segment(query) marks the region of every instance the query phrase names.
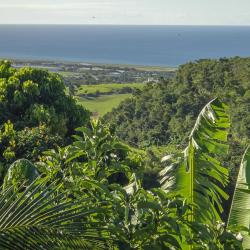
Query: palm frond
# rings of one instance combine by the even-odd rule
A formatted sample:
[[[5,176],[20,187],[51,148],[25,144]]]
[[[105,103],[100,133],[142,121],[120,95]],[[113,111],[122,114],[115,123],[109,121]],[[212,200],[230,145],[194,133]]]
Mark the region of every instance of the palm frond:
[[[45,178],[36,180],[21,193],[14,191],[12,187],[0,192],[0,249],[74,249],[106,249],[106,244],[109,237],[108,231],[97,225],[93,226],[89,216],[104,212],[102,208],[94,208],[89,206],[87,200],[74,201],[66,199],[62,193],[57,193],[59,186],[54,183],[48,184],[48,180]]]

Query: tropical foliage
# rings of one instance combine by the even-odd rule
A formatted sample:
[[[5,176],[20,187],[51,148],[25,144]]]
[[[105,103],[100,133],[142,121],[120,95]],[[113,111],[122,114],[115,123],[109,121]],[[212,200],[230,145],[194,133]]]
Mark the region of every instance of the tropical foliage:
[[[249,114],[250,108],[249,103],[250,94],[249,90],[250,74],[249,66],[250,64],[250,58],[242,58],[236,57],[230,59],[226,58],[215,60],[206,59],[181,65],[178,69],[174,79],[162,81],[158,83],[149,83],[147,87],[142,90],[137,92],[134,97],[123,102],[120,106],[105,117],[105,120],[111,124],[116,134],[120,138],[132,145],[144,146],[151,145],[165,145],[171,143],[177,144],[186,143],[189,134],[201,109],[211,100],[218,97],[229,106],[232,122],[232,129],[235,142],[247,142],[250,133],[249,129]]]
[[[0,67],[0,103],[2,127],[0,133],[1,188],[0,193],[0,248],[8,250],[17,249],[142,249],[230,249],[249,249],[249,172],[250,152],[248,148],[243,158],[235,188],[230,194],[227,189],[230,181],[230,166],[238,160],[229,161],[240,150],[232,148],[237,138],[241,138],[243,143],[247,142],[246,136],[235,124],[236,114],[232,112],[232,102],[230,98],[239,94],[247,94],[247,86],[242,84],[233,95],[221,95],[223,99],[229,100],[229,108],[217,98],[207,103],[214,89],[229,91],[225,84],[215,80],[213,88],[202,74],[199,78],[193,68],[193,74],[186,76],[185,66],[181,67],[174,81],[160,83],[156,86],[150,85],[144,90],[136,93],[138,98],[124,103],[127,117],[136,114],[138,119],[144,111],[144,123],[140,125],[140,130],[135,126],[130,135],[137,133],[134,143],[143,145],[154,144],[158,145],[145,150],[131,147],[124,143],[113,133],[114,127],[93,119],[88,125],[89,113],[75,104],[74,99],[66,95],[60,76],[41,70],[27,68],[18,70],[12,68],[8,62],[1,62]],[[166,108],[163,101],[147,116],[147,108],[153,108],[142,101],[145,95],[148,99],[153,92],[153,100],[161,101],[160,96],[167,93],[168,111],[162,115],[162,111]],[[231,61],[221,60],[223,71],[232,69],[225,66],[231,65]],[[196,65],[210,69],[210,61],[202,61]],[[184,82],[180,90],[171,90],[179,80]],[[116,134],[122,137],[118,132],[122,111],[117,118]],[[237,88],[235,82],[229,77],[228,86]],[[193,104],[188,101],[190,87],[192,90]],[[199,88],[200,77],[205,82],[203,88]],[[84,125],[75,130],[72,140],[73,130],[80,122]],[[158,147],[164,142],[171,142],[169,146]],[[158,156],[163,153],[167,154],[160,161]],[[184,139],[188,128],[192,132]],[[183,133],[178,134],[179,127],[183,127]],[[187,103],[181,102],[182,94]],[[186,113],[186,124],[182,119]],[[229,196],[233,197],[231,205]],[[187,68],[195,66],[191,63]],[[159,131],[165,126],[165,131]],[[193,114],[188,116],[191,109]],[[232,120],[228,117],[232,113]],[[227,207],[224,200],[228,200]],[[199,108],[206,103],[204,108]],[[233,125],[230,130],[231,120]],[[145,140],[144,135],[150,140]]]
[[[77,105],[73,99],[65,94],[65,86],[59,75],[47,72],[48,71],[31,68],[22,68],[18,70],[11,67],[10,62],[6,61],[0,62],[0,119],[2,123],[6,122],[9,120],[13,123],[15,128],[19,130],[28,127],[35,127],[44,122],[54,134],[56,132],[63,136],[72,133],[75,127],[85,123],[88,118],[88,113],[84,109]],[[60,127],[56,126],[60,123]]]
[[[43,151],[57,145],[63,145],[70,140],[75,128],[82,125],[86,125],[89,120],[89,112],[77,104],[75,100],[70,96],[66,95],[65,86],[60,76],[56,74],[43,70],[31,68],[26,68],[16,69],[12,67],[9,61],[0,61],[0,141],[1,145],[0,152],[0,159],[1,163],[0,172],[0,185],[3,180],[2,178],[6,171],[10,163],[17,159],[25,157],[30,160],[37,160]]]
[[[237,234],[227,231],[220,218],[221,198],[226,196],[222,187],[227,183],[222,179],[227,176],[227,171],[219,162],[216,155],[227,152],[227,136],[229,124],[227,109],[225,105],[217,100],[212,100],[202,111],[190,136],[189,145],[185,150],[184,156],[171,157],[172,165],[164,169],[165,173],[162,187],[145,190],[142,186],[143,177],[141,172],[140,165],[144,161],[131,156],[130,148],[119,142],[117,138],[112,135],[109,130],[98,121],[93,121],[90,128],[78,128],[74,143],[66,147],[46,152],[39,163],[33,164],[24,160],[16,162],[10,167],[5,178],[5,184],[0,197],[1,204],[0,229],[0,245],[5,249],[18,249],[22,247],[26,249],[96,249],[100,248],[109,249],[185,249],[191,247],[195,249],[241,249],[241,239],[237,240]],[[22,179],[22,184],[18,180],[20,169],[31,170]],[[179,188],[181,183],[188,186],[187,190]],[[35,180],[37,171],[41,177]],[[176,174],[174,179],[170,172]],[[171,160],[166,156],[165,161]],[[137,162],[137,166],[130,163]]]
[[[177,71],[175,78],[170,80],[165,80],[158,83],[149,83],[147,87],[142,90],[137,92],[134,97],[126,100],[118,107],[104,117],[105,121],[111,124],[111,128],[120,139],[134,147],[147,148],[153,145],[170,147],[170,144],[179,149],[185,147],[190,132],[201,109],[211,100],[218,97],[229,106],[229,110],[231,118],[231,125],[229,141],[230,146],[228,156],[223,161],[228,162],[230,173],[230,181],[227,190],[231,196],[234,189],[234,184],[236,180],[242,154],[249,143],[250,133],[250,89],[250,58],[224,58],[217,60],[212,60],[206,59],[188,63],[180,66]],[[229,202],[226,206],[230,206]]]
[[[106,249],[107,246],[104,243],[106,239],[105,230],[101,230],[95,227],[94,223],[89,222],[87,218],[102,212],[102,208],[91,208],[91,206],[86,206],[86,200],[71,201],[64,196],[62,192],[58,193],[58,189],[59,185],[55,185],[45,178],[37,180],[27,187],[22,193],[19,188],[15,193],[11,186],[3,190],[0,194],[0,245],[1,249]]]
[[[227,137],[230,124],[228,115],[226,111],[226,106],[216,99],[207,104],[203,109],[199,115],[195,125],[189,137],[189,142],[188,146],[184,151],[184,159],[177,163],[166,167],[161,173],[163,176],[161,183],[165,190],[170,190],[179,191],[184,195],[182,196],[189,198],[191,203],[196,204],[194,208],[191,216],[193,220],[205,223],[214,223],[219,220],[221,222],[221,214],[223,211],[222,202],[222,198],[227,199],[228,196],[223,189],[228,183],[228,171],[218,160],[218,156],[227,155],[228,149]]]

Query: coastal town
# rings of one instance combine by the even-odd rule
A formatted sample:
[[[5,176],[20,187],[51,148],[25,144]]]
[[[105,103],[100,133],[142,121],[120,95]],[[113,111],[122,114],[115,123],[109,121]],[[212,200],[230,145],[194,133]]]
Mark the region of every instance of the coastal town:
[[[61,62],[43,61],[13,60],[12,65],[17,68],[28,66],[35,68],[47,69],[52,72],[56,72],[60,74],[64,79],[67,85],[71,85],[73,84],[77,86],[83,85],[87,85],[107,83],[142,83],[153,82],[157,82],[163,78],[172,78],[175,74],[176,68],[167,67],[147,66],[119,65],[100,64],[96,64],[76,62]]]

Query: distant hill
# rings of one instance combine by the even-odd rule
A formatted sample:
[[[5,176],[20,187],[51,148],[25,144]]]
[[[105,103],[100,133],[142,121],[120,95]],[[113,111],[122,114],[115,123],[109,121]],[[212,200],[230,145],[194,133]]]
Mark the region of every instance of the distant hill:
[[[155,84],[149,84],[141,91],[136,93],[133,98],[128,99],[122,102],[116,109],[104,116],[104,120],[112,125],[110,126],[120,138],[133,146],[146,147],[151,145],[184,144],[198,114],[203,106],[210,100],[217,97],[229,105],[232,122],[232,135],[231,142],[234,146],[235,152],[230,156],[234,162],[238,162],[237,158],[240,154],[249,140],[250,136],[250,58],[242,58],[236,57],[231,59],[224,58],[217,60],[201,60],[188,63],[179,67],[175,78]],[[239,147],[239,152],[235,149]]]

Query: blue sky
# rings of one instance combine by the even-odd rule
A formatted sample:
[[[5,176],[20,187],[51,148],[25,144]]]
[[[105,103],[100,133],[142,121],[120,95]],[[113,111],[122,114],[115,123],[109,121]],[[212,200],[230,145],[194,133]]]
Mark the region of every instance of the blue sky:
[[[155,25],[159,24],[166,25],[250,25],[250,0],[7,0],[0,0],[0,24],[8,24],[12,23],[19,24],[107,24],[132,24],[143,25],[150,24]]]

